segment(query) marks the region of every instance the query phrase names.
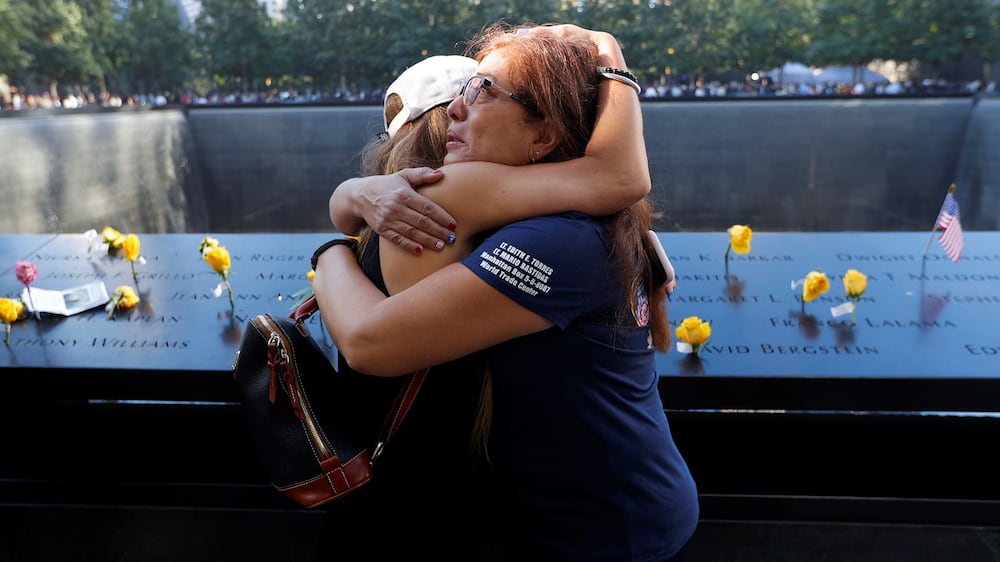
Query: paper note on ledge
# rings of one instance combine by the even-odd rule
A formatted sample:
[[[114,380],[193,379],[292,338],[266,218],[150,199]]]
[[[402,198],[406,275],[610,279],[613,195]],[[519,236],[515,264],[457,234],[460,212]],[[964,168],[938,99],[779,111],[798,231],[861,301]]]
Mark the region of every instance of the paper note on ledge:
[[[87,284],[62,290],[47,290],[34,287],[23,289],[21,298],[30,312],[36,311],[70,316],[105,304],[110,300],[105,286],[102,280]]]

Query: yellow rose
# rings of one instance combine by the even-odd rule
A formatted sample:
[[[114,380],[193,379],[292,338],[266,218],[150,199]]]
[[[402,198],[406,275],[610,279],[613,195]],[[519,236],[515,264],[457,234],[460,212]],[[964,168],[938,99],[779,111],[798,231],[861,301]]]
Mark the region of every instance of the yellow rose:
[[[223,281],[213,291],[216,297],[220,296],[223,287],[227,289],[230,302],[233,306],[233,292],[228,280],[228,273],[231,266],[231,259],[228,250],[223,246],[219,245],[219,240],[206,236],[201,242],[199,248],[202,253],[203,260],[209,263],[213,270],[219,274]]]
[[[846,295],[852,299],[857,299],[865,292],[867,284],[867,276],[859,271],[854,269],[849,269],[846,273],[843,279]]]
[[[229,269],[231,265],[230,256],[227,249],[223,246],[215,246],[207,249],[204,253],[203,257],[204,261],[208,262],[214,271],[226,278]]]
[[[681,324],[676,330],[676,334],[679,339],[695,348],[705,343],[711,335],[711,327],[709,323],[701,320],[698,316],[692,316],[684,319]]]
[[[138,258],[140,249],[140,241],[137,235],[133,234],[129,234],[124,239],[122,244],[124,251],[124,256],[126,261],[131,262]]]
[[[113,248],[117,248],[121,247],[125,239],[121,233],[115,229],[107,225],[102,232],[102,239]]]
[[[115,313],[122,309],[131,308],[135,306],[140,302],[140,298],[133,288],[127,285],[121,285],[116,288],[110,301],[106,308],[108,311],[108,318],[113,319]]]
[[[20,301],[7,298],[0,298],[0,320],[5,324],[5,331],[4,344],[9,346],[10,340],[11,328],[12,324],[24,314],[24,304]]]
[[[0,298],[0,321],[6,324],[11,324],[20,318],[24,311],[24,306],[22,302],[8,298]]]
[[[807,274],[803,287],[802,297],[805,302],[809,302],[814,300],[820,295],[828,291],[830,287],[830,283],[826,274],[818,270],[813,270]]]
[[[219,247],[219,241],[214,238],[206,236],[201,242],[199,246],[199,251],[203,254],[209,249]]]
[[[118,308],[129,308],[133,307],[139,303],[140,298],[131,286],[123,285],[116,288],[115,293],[115,297],[118,302]]]
[[[750,244],[752,237],[752,230],[749,226],[743,225],[732,225],[727,231],[730,236],[730,245],[733,251],[739,254],[747,254],[750,250]]]

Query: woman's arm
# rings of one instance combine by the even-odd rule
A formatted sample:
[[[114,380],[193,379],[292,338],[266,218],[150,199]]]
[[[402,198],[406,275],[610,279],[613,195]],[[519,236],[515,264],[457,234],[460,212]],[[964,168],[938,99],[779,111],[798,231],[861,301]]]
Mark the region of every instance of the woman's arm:
[[[487,220],[497,225],[528,217],[573,210],[595,215],[610,214],[630,205],[648,194],[651,185],[642,127],[642,116],[638,96],[629,86],[613,80],[603,80],[599,87],[597,122],[583,157],[566,162],[514,167],[483,163],[467,163],[476,182],[472,184],[479,195],[479,209],[495,206],[498,212],[507,213],[506,220]],[[416,247],[441,249],[448,233],[447,227],[456,221],[441,208],[447,208],[456,214],[461,214],[440,201],[436,204],[414,192],[404,196],[407,190],[401,179],[415,180],[414,185],[425,185],[435,178],[425,169],[404,175],[376,176],[348,180],[337,187],[330,201],[331,220],[341,231],[348,232],[366,222],[378,233],[410,252],[417,253]],[[626,68],[625,61],[617,41],[608,33],[586,30],[570,24],[541,28],[564,35],[583,34],[597,45],[601,65]],[[450,166],[445,168],[445,175],[452,173]],[[399,208],[385,207],[397,203]],[[469,220],[462,214],[462,221]]]
[[[371,375],[392,376],[406,374],[420,368],[449,361],[513,338],[543,330],[551,326],[550,322],[519,305],[493,288],[460,263],[451,264],[402,292],[387,298],[365,277],[352,252],[342,245],[327,250],[319,258],[313,284],[324,323],[342,354],[354,369]]]
[[[419,194],[414,188],[438,181],[442,176],[441,171],[428,168],[413,168],[389,175],[351,178],[341,183],[330,197],[329,210],[331,221],[337,230],[348,235],[357,235],[367,223],[381,236],[398,245],[403,240],[413,241],[426,247],[436,247],[435,242],[444,240],[455,226],[455,219],[435,202]]]

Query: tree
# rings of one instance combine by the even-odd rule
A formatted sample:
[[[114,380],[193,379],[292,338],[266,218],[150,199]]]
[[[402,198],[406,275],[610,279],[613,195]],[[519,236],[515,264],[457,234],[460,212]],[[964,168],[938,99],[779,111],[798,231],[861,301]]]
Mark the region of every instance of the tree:
[[[348,89],[348,69],[357,62],[358,44],[364,29],[375,22],[364,22],[362,17],[356,17],[355,13],[356,7],[353,2],[342,0],[300,0],[291,7],[289,15],[298,27],[302,44],[308,50],[303,54],[309,62],[307,73],[317,85],[329,85],[338,84],[339,91],[344,92]],[[351,81],[356,77],[352,74]]]
[[[97,88],[102,95],[107,92],[107,81],[112,80],[116,69],[122,62],[121,58],[119,29],[114,18],[113,5],[113,0],[76,0],[81,10],[83,27],[87,37],[87,45],[90,57],[94,62],[96,73]]]
[[[991,26],[991,15],[997,11],[997,4],[988,0],[952,0],[948,1],[908,0],[904,4],[909,7],[906,20],[911,23],[901,49],[907,58],[917,59],[929,63],[932,77],[937,78],[941,62],[959,60],[972,54],[987,56],[991,37],[997,34],[996,28]]]
[[[849,65],[856,68],[876,59],[891,59],[895,50],[893,46],[898,43],[893,31],[897,26],[893,23],[899,21],[899,5],[895,2],[872,0],[820,0],[817,6],[817,26],[809,52],[811,61],[818,65]]]
[[[179,88],[191,73],[193,36],[182,28],[180,18],[176,8],[165,0],[125,0],[117,49],[121,79],[131,90],[144,93],[161,92]]]
[[[676,67],[690,72],[688,82],[691,87],[701,81],[706,73],[730,70],[737,67],[738,61],[729,39],[734,36],[737,25],[733,17],[733,5],[727,0],[674,0],[670,3],[665,5],[671,9],[670,18],[674,23],[675,44],[671,47]]]
[[[23,51],[21,46],[23,31],[23,25],[20,21],[15,10],[10,4],[10,0],[0,0],[0,37],[6,38],[0,44],[0,76],[7,74],[17,74],[22,72],[28,61],[28,54]]]
[[[427,55],[465,52],[465,42],[485,25],[501,20],[511,24],[566,22],[614,33],[632,69],[645,84],[681,80],[693,85],[711,74],[768,69],[795,59],[815,65],[864,65],[875,59],[910,60],[934,71],[941,61],[975,58],[983,60],[983,76],[989,81],[989,63],[1000,59],[1000,4],[995,0],[411,0],[287,0],[285,21],[271,21],[258,0],[202,0],[202,11],[193,32],[181,29],[176,0],[0,0],[0,77],[5,73],[19,86],[76,89],[162,91],[198,82],[203,90],[221,86],[247,91],[276,83],[335,89],[348,95],[383,87],[407,67]]]
[[[734,17],[737,22],[735,34],[732,39],[732,47],[737,54],[737,66],[744,71],[758,71],[782,66],[787,62],[804,60],[808,52],[811,28],[815,25],[812,0],[735,0],[734,5]]]
[[[99,75],[100,70],[89,49],[87,31],[83,22],[83,13],[77,3],[71,0],[13,0],[11,4],[17,21],[22,24],[23,30],[20,36],[19,49],[28,55],[28,61],[21,77],[27,84],[46,85],[52,99],[59,99],[58,84],[78,84]]]
[[[576,23],[582,27],[606,31],[615,35],[630,67],[639,79],[640,83],[649,81],[650,76],[660,76],[659,68],[665,53],[661,47],[664,36],[651,34],[647,21],[652,20],[653,8],[645,1],[631,1],[605,2],[601,0],[590,0],[576,4],[577,9],[561,13],[553,13],[553,17],[558,21],[568,21]]]
[[[990,82],[992,79],[990,72],[991,64],[1000,61],[1000,3],[995,3],[988,9],[986,31],[977,43],[976,48],[983,61],[982,69],[984,82]]]
[[[270,21],[263,6],[259,5],[256,0],[202,0],[202,10],[197,19],[196,26],[198,42],[208,69],[222,84],[235,80],[241,91],[248,92],[258,86],[257,79],[263,76],[271,46],[269,42],[273,36],[269,31]]]

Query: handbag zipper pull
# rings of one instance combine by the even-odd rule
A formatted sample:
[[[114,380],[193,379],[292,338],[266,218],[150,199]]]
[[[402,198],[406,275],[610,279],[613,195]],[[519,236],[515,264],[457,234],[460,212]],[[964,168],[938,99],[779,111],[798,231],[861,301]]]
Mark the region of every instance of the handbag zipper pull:
[[[374,466],[375,461],[379,458],[383,451],[385,442],[380,440],[376,445],[371,455],[369,464]]]
[[[269,337],[267,343],[268,354],[269,380],[269,390],[268,397],[271,404],[275,404],[276,396],[278,369],[283,362],[287,364],[287,355],[281,347],[281,341],[278,335],[272,332]]]

